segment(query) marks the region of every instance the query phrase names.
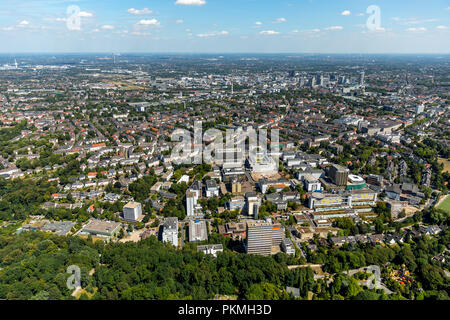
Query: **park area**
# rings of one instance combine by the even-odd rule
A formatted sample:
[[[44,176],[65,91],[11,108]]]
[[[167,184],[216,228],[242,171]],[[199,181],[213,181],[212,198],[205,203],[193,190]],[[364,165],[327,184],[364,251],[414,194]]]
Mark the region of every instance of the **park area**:
[[[437,208],[443,210],[447,213],[450,213],[450,196],[449,195],[445,196],[445,199],[440,199],[438,206],[437,204]]]
[[[438,158],[438,163],[443,163],[444,165],[443,173],[444,172],[450,172],[450,160],[441,158]]]

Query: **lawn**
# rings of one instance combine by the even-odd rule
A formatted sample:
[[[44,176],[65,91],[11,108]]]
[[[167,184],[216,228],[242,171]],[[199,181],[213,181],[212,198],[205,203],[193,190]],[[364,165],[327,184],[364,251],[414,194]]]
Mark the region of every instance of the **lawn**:
[[[448,213],[450,213],[450,196],[447,195],[445,200],[442,201],[437,208],[443,210]]]
[[[438,158],[438,162],[444,164],[444,167],[443,172],[450,172],[450,160],[441,158]]]

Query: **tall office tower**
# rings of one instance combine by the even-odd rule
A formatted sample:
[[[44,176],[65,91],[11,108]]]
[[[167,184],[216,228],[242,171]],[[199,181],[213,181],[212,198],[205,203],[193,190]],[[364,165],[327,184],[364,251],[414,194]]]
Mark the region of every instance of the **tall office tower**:
[[[299,82],[299,86],[302,87],[305,85],[305,81],[304,77],[300,77]]]
[[[359,80],[359,84],[360,86],[364,86],[364,83],[365,73],[363,70],[360,74]]]
[[[312,77],[309,82],[309,85],[311,88],[316,86],[316,77]]]
[[[267,256],[271,254],[272,250],[272,246],[280,245],[284,237],[284,231],[280,224],[273,224],[269,222],[259,221],[247,221],[247,227],[246,252],[249,254],[257,254]]]
[[[336,164],[333,164],[329,169],[329,176],[332,180],[337,186],[346,186],[348,181],[349,169],[346,168]]]
[[[343,75],[341,76],[339,76],[338,80],[338,84],[345,84],[345,76]]]
[[[319,86],[322,87],[324,86],[324,75],[322,74],[321,73],[318,77],[317,81]]]

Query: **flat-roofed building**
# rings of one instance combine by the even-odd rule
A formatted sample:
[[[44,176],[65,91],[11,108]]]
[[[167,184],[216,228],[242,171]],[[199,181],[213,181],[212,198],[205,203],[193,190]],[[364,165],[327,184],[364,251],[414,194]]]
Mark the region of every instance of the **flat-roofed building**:
[[[233,211],[238,211],[238,212],[242,211],[245,206],[245,198],[242,196],[236,196],[232,198],[227,202],[227,206],[228,210]]]
[[[308,203],[309,208],[314,209],[316,212],[319,211],[340,210],[346,208],[352,208],[356,206],[372,206],[376,205],[377,197],[377,192],[369,190],[355,190],[340,194],[336,194],[324,193],[313,192],[310,197]]]
[[[282,250],[287,254],[291,255],[295,255],[295,248],[293,243],[291,239],[287,238],[286,238],[282,241],[281,246]]]
[[[271,254],[272,250],[272,246],[279,246],[284,238],[284,231],[280,224],[273,224],[269,222],[261,221],[247,221],[247,227],[246,252],[249,254],[258,254],[267,256]]]
[[[283,178],[276,180],[260,179],[257,184],[262,194],[267,192],[269,188],[273,187],[277,192],[281,191],[285,188],[291,186],[291,183],[286,179]]]
[[[257,173],[272,173],[277,172],[278,166],[277,168],[277,164],[271,156],[264,152],[257,152],[259,153],[249,155],[248,160],[247,158],[247,163],[251,171]]]
[[[121,224],[117,222],[107,220],[91,219],[89,221],[83,228],[80,232],[80,234],[85,234],[100,237],[107,239],[114,237],[121,227]]]
[[[196,193],[192,192],[188,190],[186,193],[186,212],[188,217],[196,215],[195,214],[195,210],[197,205],[197,201],[198,197],[197,197]]]
[[[176,217],[168,217],[170,218],[166,218],[164,224],[163,223],[162,241],[171,243],[173,246],[177,247],[178,245],[178,218]]]
[[[320,182],[317,178],[313,176],[313,175],[307,174],[302,177],[305,189],[308,192],[318,192],[322,191],[321,183]]]
[[[215,257],[217,257],[217,253],[219,252],[223,252],[223,245],[221,244],[212,244],[210,245],[202,245],[197,247],[197,252],[202,252],[206,254],[210,254],[214,256]]]
[[[189,223],[189,242],[206,241],[208,238],[208,233],[206,223],[206,221],[202,220],[191,220]]]
[[[215,180],[211,179],[207,180],[206,181],[205,185],[205,189],[206,197],[220,196],[219,195],[219,188]]]
[[[249,192],[245,194],[246,202],[247,215],[255,218],[256,220],[258,216],[258,210],[260,206],[260,200],[257,196],[255,192]]]
[[[124,220],[132,222],[136,222],[142,215],[142,207],[141,203],[137,202],[128,202],[123,208],[123,212]]]
[[[328,173],[330,177],[334,184],[338,186],[346,186],[348,181],[349,169],[339,165],[335,164],[333,164],[329,169]]]

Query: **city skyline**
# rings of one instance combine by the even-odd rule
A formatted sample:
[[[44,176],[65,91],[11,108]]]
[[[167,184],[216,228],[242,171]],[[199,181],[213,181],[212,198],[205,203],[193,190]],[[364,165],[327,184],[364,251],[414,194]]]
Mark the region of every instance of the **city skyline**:
[[[2,19],[0,26],[0,41],[7,44],[0,53],[70,53],[83,52],[88,53],[105,52],[192,53],[396,53],[404,54],[415,53],[450,53],[449,7],[447,1],[433,1],[424,6],[422,1],[376,1],[341,1],[337,3],[318,1],[283,1],[278,3],[262,0],[232,1],[196,0],[144,1],[138,0],[121,3],[117,1],[64,0],[22,1],[5,0],[0,5],[0,15]],[[378,21],[373,19],[374,10],[367,10],[375,5],[380,13]]]

